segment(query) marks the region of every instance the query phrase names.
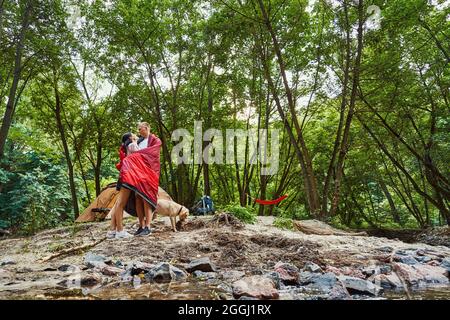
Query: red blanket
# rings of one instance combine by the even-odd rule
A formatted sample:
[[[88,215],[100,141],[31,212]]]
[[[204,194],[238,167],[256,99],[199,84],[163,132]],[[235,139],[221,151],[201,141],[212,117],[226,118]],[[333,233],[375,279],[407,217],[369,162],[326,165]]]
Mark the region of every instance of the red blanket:
[[[122,186],[133,191],[143,197],[152,207],[154,209],[156,208],[159,182],[160,168],[160,154],[161,142],[159,138],[152,134],[149,138],[148,147],[123,158],[120,168],[120,178]]]

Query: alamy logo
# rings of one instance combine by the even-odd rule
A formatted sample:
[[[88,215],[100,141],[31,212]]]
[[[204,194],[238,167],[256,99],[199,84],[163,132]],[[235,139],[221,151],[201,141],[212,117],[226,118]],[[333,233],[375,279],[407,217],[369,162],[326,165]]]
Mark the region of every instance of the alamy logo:
[[[222,131],[214,128],[207,129],[203,134],[202,121],[194,121],[194,136],[187,129],[181,128],[174,130],[171,137],[173,142],[178,142],[172,150],[171,155],[172,161],[177,164],[227,164],[231,165],[248,163],[252,165],[261,164],[261,175],[274,175],[278,171],[279,161],[279,130],[275,129],[268,130],[264,129],[251,129],[247,130],[239,129],[225,129],[225,139]]]

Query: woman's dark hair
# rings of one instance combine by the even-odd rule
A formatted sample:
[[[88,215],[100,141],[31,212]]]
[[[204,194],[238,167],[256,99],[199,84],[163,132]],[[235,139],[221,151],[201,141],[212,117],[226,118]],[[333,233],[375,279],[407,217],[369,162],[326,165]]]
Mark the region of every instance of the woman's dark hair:
[[[127,146],[132,142],[130,138],[132,137],[132,133],[130,132],[125,133],[122,137],[122,144],[126,146]]]

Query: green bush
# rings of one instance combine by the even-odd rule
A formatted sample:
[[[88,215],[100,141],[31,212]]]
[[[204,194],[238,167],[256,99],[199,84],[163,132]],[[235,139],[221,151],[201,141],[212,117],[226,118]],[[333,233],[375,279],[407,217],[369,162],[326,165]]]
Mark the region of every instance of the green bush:
[[[273,215],[277,217],[295,220],[301,220],[310,219],[310,217],[303,207],[299,206],[293,208],[289,210],[285,210],[284,208],[274,207],[273,211]]]
[[[230,204],[224,208],[224,211],[230,213],[237,218],[243,222],[252,224],[257,221],[256,220],[257,215],[255,209],[251,207],[243,207],[238,204]]]
[[[293,230],[293,223],[292,219],[282,217],[278,217],[274,219],[273,225],[278,228],[283,229]]]
[[[33,234],[40,230],[65,224],[64,220],[73,221],[70,192],[68,186],[67,170],[63,159],[50,159],[30,149],[26,152],[9,148],[0,164],[0,177],[2,188],[0,195],[0,228],[5,228],[23,234]]]

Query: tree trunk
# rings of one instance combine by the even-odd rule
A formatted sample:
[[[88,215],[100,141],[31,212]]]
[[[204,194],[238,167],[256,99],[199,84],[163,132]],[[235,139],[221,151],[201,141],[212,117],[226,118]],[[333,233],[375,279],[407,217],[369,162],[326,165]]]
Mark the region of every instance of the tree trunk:
[[[211,118],[213,110],[213,97],[211,79],[211,71],[208,74],[208,83],[207,87],[208,97],[207,102],[206,127],[207,129],[211,128]],[[210,196],[211,192],[209,172],[209,151],[206,154],[206,159],[203,158],[203,169],[204,189],[204,195]],[[208,144],[207,142],[203,142],[203,151]]]
[[[12,121],[14,115],[16,98],[16,93],[21,74],[22,69],[21,64],[21,60],[23,52],[25,36],[27,30],[29,26],[29,20],[32,8],[31,1],[27,1],[24,13],[22,19],[22,24],[20,32],[16,49],[15,57],[15,61],[12,85],[11,86],[8,98],[8,100],[0,131],[0,158],[3,158],[4,148],[8,134]]]
[[[350,27],[348,16],[348,9],[347,4],[344,0],[344,11],[346,26],[346,52],[345,61],[344,76],[342,94],[340,109],[340,113],[339,122],[337,130],[331,158],[326,175],[322,197],[322,205],[321,214],[324,218],[328,212],[328,197],[331,180],[331,178],[334,172],[336,156],[337,156],[339,150],[339,146],[341,142],[341,137],[345,116],[345,111],[347,103],[347,94],[350,70],[351,50]]]
[[[96,159],[94,171],[95,179],[96,197],[97,195],[98,197],[101,192],[101,168],[102,160],[103,138],[103,134],[101,125],[101,121],[97,118],[97,115],[95,115],[95,120],[97,128],[97,136],[96,155]]]
[[[344,161],[349,148],[349,139],[351,123],[354,113],[359,83],[360,70],[361,58],[363,46],[363,35],[364,13],[364,9],[363,0],[359,0],[358,9],[358,39],[357,52],[353,72],[352,92],[351,93],[349,109],[346,121],[336,168],[336,172],[335,185],[333,199],[330,211],[330,216],[334,215],[339,202],[341,181],[343,174]]]
[[[318,216],[320,209],[320,202],[318,193],[316,180],[313,169],[311,157],[310,156],[298,121],[291,89],[290,89],[286,74],[285,62],[284,61],[276,34],[273,29],[271,21],[265,8],[262,0],[258,0],[259,5],[263,18],[265,24],[271,36],[273,45],[277,59],[285,90],[288,101],[288,105],[295,129],[297,134],[301,149],[305,172],[304,176],[306,180],[306,186],[305,190],[307,194],[310,213],[314,216]]]
[[[383,180],[379,180],[379,184],[385,196],[388,201],[390,207],[394,222],[401,224],[401,222],[399,214],[394,202],[392,196],[389,191],[386,185]]]
[[[74,209],[74,219],[76,220],[79,215],[79,210],[75,183],[74,176],[73,166],[68,145],[62,120],[61,116],[62,108],[61,102],[57,85],[57,78],[56,71],[54,71],[54,77],[55,105],[55,109],[54,109],[57,127],[58,129],[63,147],[68,169],[70,190],[71,192],[73,211]],[[62,219],[64,220],[68,217],[66,216]]]

